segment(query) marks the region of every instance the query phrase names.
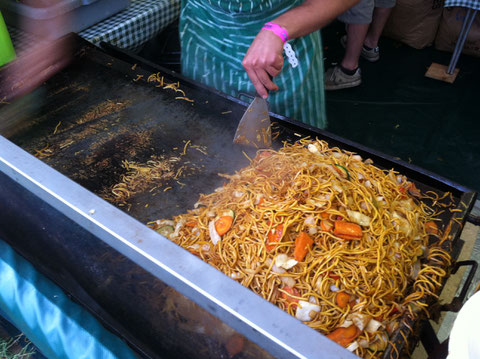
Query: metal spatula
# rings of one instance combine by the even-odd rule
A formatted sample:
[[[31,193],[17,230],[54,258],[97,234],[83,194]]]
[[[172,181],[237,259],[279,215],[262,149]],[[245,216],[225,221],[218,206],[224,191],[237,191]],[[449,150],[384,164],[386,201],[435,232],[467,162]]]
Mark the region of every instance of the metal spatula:
[[[257,94],[254,99],[245,112],[240,121],[235,134],[233,143],[251,146],[258,148],[266,148],[270,147],[272,143],[271,138],[271,126],[267,101]]]

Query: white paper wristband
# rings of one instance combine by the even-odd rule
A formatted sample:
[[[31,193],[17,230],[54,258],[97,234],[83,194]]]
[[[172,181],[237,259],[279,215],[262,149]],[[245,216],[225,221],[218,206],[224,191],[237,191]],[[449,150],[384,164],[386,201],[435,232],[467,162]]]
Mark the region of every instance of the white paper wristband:
[[[291,45],[287,42],[283,46],[285,54],[287,57],[288,61],[292,67],[293,68],[297,67],[298,65],[298,60],[294,51]]]

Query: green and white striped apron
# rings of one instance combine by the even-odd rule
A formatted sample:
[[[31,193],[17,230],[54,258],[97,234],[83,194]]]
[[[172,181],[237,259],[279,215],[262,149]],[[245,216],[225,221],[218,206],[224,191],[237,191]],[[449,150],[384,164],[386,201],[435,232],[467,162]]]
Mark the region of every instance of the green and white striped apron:
[[[239,97],[239,92],[255,94],[255,89],[242,65],[242,61],[250,45],[264,23],[272,20],[291,8],[300,4],[303,0],[183,0],[180,18],[180,32],[182,56],[182,74],[234,97]],[[325,102],[323,84],[323,58],[320,31],[315,32],[302,38],[289,40],[299,61],[299,65],[295,69],[289,64],[286,57],[282,71],[273,81],[280,87],[278,91],[270,93],[268,101],[272,112],[289,117],[319,128],[326,128]]]

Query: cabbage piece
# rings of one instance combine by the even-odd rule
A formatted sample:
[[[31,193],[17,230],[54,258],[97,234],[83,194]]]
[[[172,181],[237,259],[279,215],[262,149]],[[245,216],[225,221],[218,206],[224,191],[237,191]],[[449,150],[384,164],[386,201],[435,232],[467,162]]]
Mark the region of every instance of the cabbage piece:
[[[295,266],[295,265],[299,262],[294,259],[289,257],[285,254],[280,254],[276,256],[275,261],[275,265],[280,268],[283,268],[287,270]]]
[[[309,302],[300,300],[296,312],[296,318],[304,322],[307,322],[312,320],[319,311],[320,313],[320,306],[317,305]]]
[[[349,210],[348,209],[346,210],[350,220],[355,223],[362,226],[369,226],[371,222],[371,217],[365,215],[357,211]]]
[[[346,349],[350,351],[351,352],[355,351],[359,346],[359,345],[357,341],[353,342],[346,348]]]
[[[380,322],[374,319],[371,319],[368,323],[365,329],[368,333],[373,333],[379,330],[379,328],[383,327],[383,324]]]
[[[363,331],[371,319],[371,317],[367,315],[360,313],[356,312],[351,314],[347,316],[347,320],[349,320],[353,322],[361,331]]]
[[[210,238],[213,244],[216,245],[221,239],[220,235],[217,232],[215,228],[215,223],[213,220],[209,222],[209,227],[208,225]]]

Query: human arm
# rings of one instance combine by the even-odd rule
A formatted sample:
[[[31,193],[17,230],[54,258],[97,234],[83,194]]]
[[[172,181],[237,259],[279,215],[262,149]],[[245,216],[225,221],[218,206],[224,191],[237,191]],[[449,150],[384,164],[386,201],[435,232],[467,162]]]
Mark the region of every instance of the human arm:
[[[283,43],[281,39],[271,31],[263,29],[259,32],[247,51],[242,63],[249,77],[256,89],[259,95],[265,98],[268,96],[268,91],[273,91],[278,90],[278,86],[274,84],[270,77],[275,77],[280,73],[283,66]],[[360,0],[345,0],[341,1],[321,0],[307,0],[298,6],[289,10],[270,22],[279,25],[286,29],[290,39],[304,36],[323,27],[342,13],[357,3]]]
[[[66,37],[56,39],[42,36],[49,32],[56,33],[51,29],[64,29],[69,20],[68,15],[62,15],[48,22],[48,25],[39,25],[25,20],[20,22],[20,29],[26,33],[34,34],[35,42],[24,43],[20,43],[18,47],[17,58],[3,69],[0,84],[0,98],[7,102],[22,97],[35,89],[68,64],[71,58],[72,52],[70,40]],[[50,0],[42,0],[45,2]]]

